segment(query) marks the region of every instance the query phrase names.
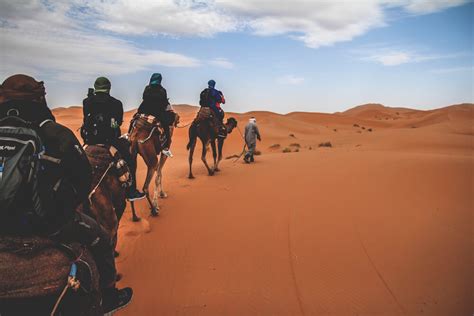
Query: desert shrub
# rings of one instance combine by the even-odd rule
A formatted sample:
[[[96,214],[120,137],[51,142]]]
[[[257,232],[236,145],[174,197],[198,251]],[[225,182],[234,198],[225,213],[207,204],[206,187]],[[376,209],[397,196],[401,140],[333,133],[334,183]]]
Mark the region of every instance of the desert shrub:
[[[289,134],[290,137],[296,138],[297,137],[293,134]]]
[[[283,153],[287,153],[291,152],[291,149],[286,147],[286,149],[285,147],[282,151]]]
[[[288,146],[292,147],[296,147],[299,148],[302,146],[298,143],[293,143]]]
[[[322,147],[332,147],[332,146],[331,142],[324,142],[322,143],[321,143],[317,146]]]
[[[353,124],[353,127],[359,127],[359,125],[357,124]]]
[[[293,151],[295,152],[299,152],[300,151],[299,148],[297,148]]]
[[[280,148],[280,144],[274,144],[269,147],[271,149],[276,149]]]
[[[368,128],[368,131],[371,132],[372,132],[372,128]]]
[[[364,126],[360,127],[364,130],[365,130],[365,127]]]
[[[334,132],[337,132],[337,129],[333,129]]]
[[[258,156],[262,154],[262,152],[258,150],[255,150],[254,153],[254,155]]]

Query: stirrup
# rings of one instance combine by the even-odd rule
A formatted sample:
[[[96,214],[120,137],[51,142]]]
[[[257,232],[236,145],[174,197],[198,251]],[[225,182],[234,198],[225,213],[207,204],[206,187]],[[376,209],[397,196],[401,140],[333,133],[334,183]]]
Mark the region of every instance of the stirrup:
[[[170,158],[174,157],[173,156],[172,152],[169,150],[167,150],[163,149],[162,152],[164,155]]]

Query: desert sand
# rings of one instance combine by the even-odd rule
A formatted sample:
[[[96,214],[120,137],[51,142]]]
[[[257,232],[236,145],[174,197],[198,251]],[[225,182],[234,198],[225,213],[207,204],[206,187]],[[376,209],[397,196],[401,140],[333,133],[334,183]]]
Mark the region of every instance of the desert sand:
[[[175,157],[167,162],[164,172],[164,185],[169,197],[160,201],[161,213],[159,217],[150,217],[146,202],[139,201],[138,209],[143,221],[134,224],[128,207],[120,224],[118,270],[124,275],[118,286],[132,286],[135,294],[132,303],[116,315],[468,315],[474,313],[473,216],[473,175],[474,105],[456,105],[430,111],[422,111],[371,104],[357,107],[342,113],[328,114],[298,112],[282,115],[268,112],[228,113],[237,119],[242,131],[249,117],[256,116],[264,140],[256,145],[262,153],[251,166],[231,159],[222,161],[220,173],[210,178],[200,160],[200,142],[196,149],[193,169],[196,179],[187,180],[187,127],[175,131],[172,148]],[[54,110],[58,120],[76,131],[81,122],[81,107]],[[237,129],[227,139],[224,149],[224,157],[241,153],[243,142]],[[177,105],[182,124],[190,122],[198,109],[194,107]],[[145,176],[145,168],[140,158],[138,177],[140,184]],[[317,147],[322,142],[330,142],[333,147]],[[133,113],[127,113],[127,123]],[[282,153],[288,147],[292,152]]]

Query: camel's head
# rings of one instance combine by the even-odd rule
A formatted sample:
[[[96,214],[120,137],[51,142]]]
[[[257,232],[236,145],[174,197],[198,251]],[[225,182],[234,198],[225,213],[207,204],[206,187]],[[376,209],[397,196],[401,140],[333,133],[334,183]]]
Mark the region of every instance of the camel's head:
[[[227,119],[226,125],[227,133],[229,134],[231,133],[233,129],[237,127],[237,120],[235,118],[231,117]]]

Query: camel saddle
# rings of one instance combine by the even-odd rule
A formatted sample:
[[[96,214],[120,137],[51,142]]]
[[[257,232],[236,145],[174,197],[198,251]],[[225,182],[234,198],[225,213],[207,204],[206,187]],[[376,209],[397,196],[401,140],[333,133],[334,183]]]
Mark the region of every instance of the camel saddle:
[[[58,295],[66,285],[72,263],[76,262],[78,268],[77,277],[86,293],[98,288],[98,272],[90,253],[79,244],[61,245],[49,239],[40,237],[6,236],[0,236],[0,302],[9,299],[23,299],[43,297],[51,295]]]
[[[132,130],[135,129],[140,130],[146,132],[148,136],[144,139],[139,141],[143,143],[147,141],[152,137],[154,133],[158,133],[161,143],[164,144],[166,140],[164,135],[165,135],[163,128],[159,120],[155,117],[151,115],[139,114],[137,113],[132,120],[131,124]]]
[[[162,132],[162,129],[160,121],[155,117],[152,115],[139,114],[137,113],[134,117],[132,121],[133,122],[133,126],[137,128],[147,130],[145,131],[150,131],[154,128],[160,129],[159,130],[159,132]]]
[[[96,145],[84,145],[84,150],[86,153],[90,163],[93,168],[92,172],[93,178],[93,183],[98,183],[98,182],[112,162],[115,166],[116,174],[119,180],[123,187],[128,187],[131,183],[131,176],[129,168],[126,162],[124,161],[119,152],[115,147],[111,145],[98,144]]]
[[[197,125],[202,122],[208,121],[212,130],[213,130],[214,134],[217,135],[219,130],[220,125],[221,125],[218,119],[210,107],[201,107],[196,116],[196,117],[193,122],[193,125]]]

